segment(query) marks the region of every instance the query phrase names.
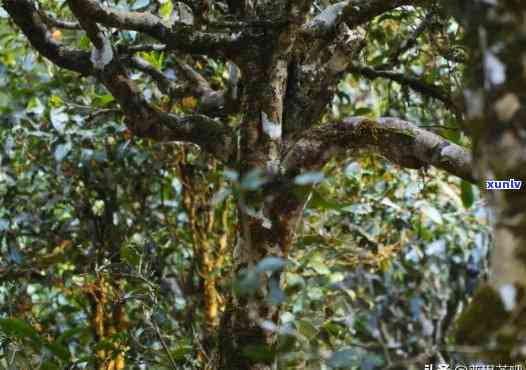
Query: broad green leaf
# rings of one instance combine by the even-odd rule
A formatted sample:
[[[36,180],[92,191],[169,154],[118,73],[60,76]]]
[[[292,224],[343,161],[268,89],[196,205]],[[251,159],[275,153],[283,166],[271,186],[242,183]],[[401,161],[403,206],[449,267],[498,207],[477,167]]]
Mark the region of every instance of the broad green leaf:
[[[312,195],[309,202],[309,207],[324,210],[340,210],[343,206],[342,204],[325,198],[319,191],[315,190],[313,190]]]
[[[465,208],[469,208],[473,205],[475,198],[475,197],[472,184],[462,179],[461,184],[461,197],[463,204]]]
[[[271,256],[267,257],[266,257],[257,263],[256,268],[256,272],[271,272],[280,271],[285,267],[286,263],[287,262],[283,259],[278,257]]]
[[[57,341],[53,342],[44,344],[49,350],[51,352],[56,356],[62,360],[66,362],[70,360],[70,354],[68,348]]]
[[[253,269],[241,272],[239,276],[234,285],[235,290],[238,294],[242,295],[251,294],[255,293],[258,288],[259,288],[261,283],[260,278],[260,274]]]
[[[314,325],[310,321],[306,320],[299,320],[296,324],[297,328],[300,333],[301,334],[310,340],[314,338],[318,335],[318,331]]]
[[[48,361],[44,361],[40,366],[39,369],[42,370],[60,370],[60,366],[56,363],[49,360]]]
[[[271,278],[268,283],[269,287],[269,295],[268,299],[270,303],[274,305],[278,305],[282,303],[286,300],[286,296],[285,294],[279,285],[279,281],[275,278]]]
[[[164,19],[169,19],[172,14],[173,10],[173,2],[171,1],[165,1],[161,6],[159,11],[161,15]]]
[[[351,366],[356,366],[360,363],[359,358],[354,350],[350,349],[344,349],[346,350],[341,350],[333,353],[329,359],[326,364],[333,368],[343,368],[347,369],[353,367]]]
[[[255,361],[263,361],[267,362],[272,360],[275,356],[274,351],[270,348],[266,346],[258,345],[249,345],[251,344],[243,346],[242,355],[251,359]]]
[[[354,115],[359,116],[365,116],[369,115],[373,113],[372,109],[367,107],[363,107],[355,110]]]
[[[60,162],[64,160],[71,151],[72,147],[71,141],[66,143],[57,145],[54,152],[54,156],[57,162]]]
[[[256,190],[258,189],[267,182],[267,180],[263,173],[260,170],[256,169],[252,170],[245,175],[242,179],[240,185],[241,188],[247,190]]]
[[[62,133],[69,118],[68,114],[63,111],[65,110],[61,107],[62,108],[52,108],[50,111],[50,119],[53,126],[59,133]]]
[[[294,180],[294,183],[298,185],[306,185],[319,183],[325,179],[324,174],[320,172],[307,172],[297,176]]]
[[[40,344],[41,340],[39,333],[30,325],[24,321],[19,319],[0,319],[0,327],[7,335],[11,335],[23,339],[29,339],[36,344]]]

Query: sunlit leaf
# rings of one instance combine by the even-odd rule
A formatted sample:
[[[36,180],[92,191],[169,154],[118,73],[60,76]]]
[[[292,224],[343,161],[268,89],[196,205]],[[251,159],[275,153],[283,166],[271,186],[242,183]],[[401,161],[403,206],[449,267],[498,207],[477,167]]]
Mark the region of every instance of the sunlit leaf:
[[[262,272],[271,272],[280,271],[285,267],[286,263],[287,262],[283,259],[278,257],[268,256],[270,257],[266,257],[257,263],[256,267],[256,271],[261,273]]]
[[[473,185],[470,183],[462,179],[461,184],[461,197],[463,204],[465,208],[469,208],[473,205],[475,198],[473,190]]]
[[[60,162],[64,160],[71,151],[72,147],[72,146],[71,142],[68,142],[64,144],[60,144],[55,148],[54,155],[56,161]]]
[[[348,349],[344,349],[346,350],[341,350],[334,353],[330,357],[327,362],[327,365],[333,368],[349,368],[353,366],[357,366],[359,363],[359,358],[354,350]]]

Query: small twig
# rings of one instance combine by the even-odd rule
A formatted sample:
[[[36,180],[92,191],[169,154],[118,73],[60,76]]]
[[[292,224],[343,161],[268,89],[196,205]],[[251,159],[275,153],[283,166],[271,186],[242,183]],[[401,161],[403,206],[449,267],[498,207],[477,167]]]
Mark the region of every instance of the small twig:
[[[86,117],[86,121],[90,121],[99,116],[104,114],[111,113],[116,113],[120,112],[120,109],[114,108],[109,108],[107,109],[101,109],[94,111],[96,112],[91,113]]]
[[[207,22],[207,25],[212,28],[231,28],[240,29],[258,27],[281,27],[286,25],[287,21],[284,19],[278,19],[271,20],[273,19],[260,19],[247,21],[235,20],[230,21],[230,20],[211,21]]]
[[[160,44],[138,44],[136,45],[120,45],[117,47],[120,55],[131,54],[139,52],[159,51],[164,51],[167,49],[166,45]]]
[[[391,69],[397,65],[401,56],[416,45],[418,37],[425,31],[432,22],[434,12],[429,12],[424,19],[418,26],[411,35],[402,42],[398,49],[395,50],[389,57],[389,61],[381,66],[377,66],[378,69]]]
[[[168,95],[172,97],[179,97],[184,95],[187,90],[186,86],[179,85],[172,81],[165,75],[145,60],[139,57],[132,57],[132,58],[124,60],[133,67],[143,72],[148,74],[155,82],[159,88],[163,93]]]
[[[407,86],[413,90],[425,96],[428,96],[441,101],[458,116],[461,116],[460,109],[455,103],[448,92],[447,92],[440,86],[433,84],[429,84],[419,79],[405,75],[405,74],[387,70],[380,70],[364,66],[360,66],[353,63],[347,70],[351,73],[356,73],[372,80],[379,78],[385,78],[396,82],[403,86]]]
[[[168,357],[171,364],[172,368],[176,370],[179,368],[172,355],[166,343],[163,338],[159,328],[156,323],[152,322],[152,325],[161,344]]]
[[[42,18],[47,25],[53,27],[64,29],[75,30],[80,30],[81,28],[80,24],[78,22],[61,20],[54,17],[51,13],[41,10],[40,9],[39,13]]]
[[[420,125],[417,127],[426,128],[437,128],[450,130],[457,131],[461,129],[457,127],[450,127],[442,125]]]

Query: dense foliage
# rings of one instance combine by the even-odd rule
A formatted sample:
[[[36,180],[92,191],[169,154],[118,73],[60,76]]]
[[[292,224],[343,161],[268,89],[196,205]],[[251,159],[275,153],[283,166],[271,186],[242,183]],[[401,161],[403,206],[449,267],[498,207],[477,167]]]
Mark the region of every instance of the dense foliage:
[[[310,193],[293,247],[286,259],[267,257],[248,270],[234,272],[233,252],[239,242],[238,213],[249,206],[268,179],[259,171],[244,173],[216,160],[193,144],[172,141],[156,142],[138,137],[126,125],[115,98],[93,78],[61,69],[39,56],[0,7],[0,367],[11,369],[92,369],[101,357],[112,357],[113,369],[195,369],[208,367],[221,340],[215,334],[232,292],[250,299],[260,284],[259,275],[284,269],[282,285],[270,286],[267,302],[280,307],[278,324],[253,316],[266,330],[277,332],[280,340],[274,352],[248,347],[246,355],[261,359],[278,357],[278,368],[355,368],[359,369],[420,368],[430,362],[454,362],[462,358],[453,345],[450,329],[487,267],[487,254],[492,241],[489,216],[475,186],[434,169],[405,170],[373,154],[333,159],[321,171],[309,171],[295,177],[296,192]],[[457,125],[461,107],[456,102],[463,73],[462,28],[438,8],[399,7],[376,18],[362,27],[366,36],[353,65],[343,77],[321,121],[327,122],[347,116],[396,116],[416,122],[463,146],[470,144]],[[228,87],[232,72],[226,59],[153,50],[139,52],[140,59],[178,85],[182,61],[198,73],[217,91]],[[132,68],[131,79],[137,83],[149,103],[176,114],[197,112],[201,102],[189,88],[182,96],[167,98],[162,86],[146,68]],[[170,1],[109,1],[123,9],[150,9],[166,19],[176,12]],[[89,51],[89,39],[78,30],[53,28],[52,38]],[[111,37],[119,48],[153,43],[152,39],[134,31],[116,30]],[[64,1],[50,0],[40,4],[60,19],[73,19]],[[237,131],[239,114],[220,118]],[[218,1],[208,15],[219,20],[224,12]],[[319,1],[311,8],[312,18],[331,1]]]

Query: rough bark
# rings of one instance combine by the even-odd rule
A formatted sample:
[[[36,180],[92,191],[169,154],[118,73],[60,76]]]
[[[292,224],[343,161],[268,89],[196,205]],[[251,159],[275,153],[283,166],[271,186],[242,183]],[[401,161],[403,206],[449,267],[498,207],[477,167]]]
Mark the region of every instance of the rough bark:
[[[270,178],[277,179],[282,176],[281,165],[283,114],[287,85],[289,63],[294,45],[311,5],[310,1],[298,0],[290,2],[285,10],[289,21],[287,26],[273,37],[269,46],[254,50],[247,56],[251,58],[242,66],[245,77],[245,99],[243,109],[245,113],[241,126],[241,140],[239,166],[242,175],[257,169]],[[235,272],[250,268],[265,257],[272,256],[282,258],[286,258],[305,201],[294,194],[290,185],[280,186],[281,181],[275,181],[273,186],[262,190],[261,196],[243,198],[239,205],[240,236],[237,250]],[[276,339],[275,334],[260,327],[261,321],[269,321],[278,324],[279,309],[265,301],[268,295],[268,285],[272,280],[279,285],[281,280],[279,271],[262,280],[262,287],[252,299],[234,296],[221,325],[221,369],[243,369],[262,370],[271,368],[275,359],[250,356],[250,352],[264,354],[275,353]],[[247,212],[249,208],[255,212]]]
[[[178,140],[195,143],[217,158],[236,167],[242,176],[256,169],[271,180],[261,188],[245,196],[238,204],[239,235],[235,258],[235,274],[252,267],[266,256],[286,258],[293,244],[296,227],[301,220],[307,195],[296,191],[293,178],[305,171],[322,169],[328,160],[339,153],[350,152],[356,154],[363,149],[377,152],[404,167],[415,168],[432,165],[472,181],[470,156],[466,150],[405,121],[386,118],[373,120],[356,117],[314,128],[332,98],[337,81],[348,68],[364,40],[360,25],[389,10],[402,5],[423,5],[427,1],[346,1],[330,6],[315,19],[308,21],[312,0],[274,1],[228,1],[229,10],[244,19],[223,24],[229,32],[210,32],[206,29],[206,1],[191,2],[198,24],[168,23],[151,13],[127,12],[104,6],[93,0],[67,0],[78,21],[71,28],[82,27],[94,46],[91,53],[66,47],[50,39],[45,20],[30,0],[2,0],[5,8],[36,50],[60,67],[94,77],[108,89],[122,109],[128,127],[139,136],[161,141]],[[233,370],[266,370],[272,368],[273,358],[259,359],[246,354],[252,350],[275,354],[276,335],[261,327],[262,322],[278,323],[279,307],[266,302],[270,282],[280,284],[280,272],[276,271],[269,276],[262,276],[262,286],[252,298],[233,296],[228,303],[219,328],[219,368]],[[203,77],[182,62],[178,66],[180,74],[187,82],[184,86],[177,85],[139,58],[130,57],[135,51],[158,50],[229,57],[240,67],[242,78],[238,101],[236,87],[216,95]],[[200,98],[209,98],[211,108],[229,113],[239,110],[242,116],[237,139],[228,126],[202,113],[180,117],[162,111],[148,102],[128,75],[127,69],[131,66],[148,74],[168,96],[178,96],[189,89]],[[104,27],[135,30],[154,38],[163,45],[137,45],[115,48],[110,42]],[[215,286],[210,282],[207,299],[209,321],[215,323],[217,311],[214,307]],[[201,256],[205,269],[212,269],[204,249]],[[229,102],[228,93],[235,91],[236,99]],[[240,105],[231,111],[231,105]]]
[[[524,26],[526,19],[526,3],[519,1],[465,1],[459,3],[455,11],[467,29],[467,42],[472,52],[470,84],[465,92],[469,128],[474,140],[474,157],[475,169],[482,180],[526,180],[526,99],[524,93],[526,78],[525,55],[526,45],[526,33]],[[526,347],[524,343],[526,332],[525,318],[526,258],[526,192],[523,184],[521,190],[487,191],[486,196],[495,213],[495,247],[492,253],[489,284],[479,290],[472,303],[465,311],[458,322],[457,339],[460,343],[476,346],[478,350],[476,357],[502,363],[523,361],[526,357]],[[491,324],[485,325],[482,333],[476,329],[479,317],[493,317]]]
[[[284,161],[284,167],[291,171],[299,173],[306,170],[319,170],[330,158],[343,153],[365,151],[380,154],[391,161],[405,168],[420,169],[430,165],[446,171],[470,182],[476,182],[471,167],[471,156],[468,150],[445,139],[433,133],[401,119],[385,117],[377,119],[370,119],[363,117],[352,117],[339,122],[328,124],[308,130],[300,138],[288,153]]]

